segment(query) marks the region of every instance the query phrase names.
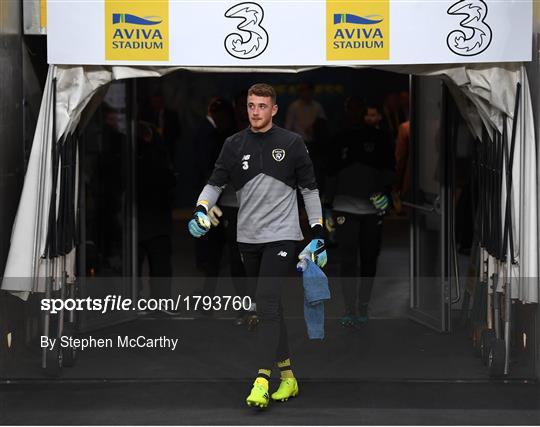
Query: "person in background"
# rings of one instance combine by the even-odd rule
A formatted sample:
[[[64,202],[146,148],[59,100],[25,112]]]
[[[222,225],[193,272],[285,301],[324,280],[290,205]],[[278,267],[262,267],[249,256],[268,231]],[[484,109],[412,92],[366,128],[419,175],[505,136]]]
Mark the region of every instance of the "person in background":
[[[410,149],[409,145],[410,135],[410,122],[406,121],[399,126],[395,149],[396,171],[393,195],[394,206],[397,214],[400,215],[403,213],[401,201],[403,197],[407,194],[409,188],[410,172]]]
[[[213,227],[207,235],[196,241],[196,256],[198,268],[204,272],[205,280],[201,293],[205,296],[215,296],[224,248],[228,246],[230,273],[236,294],[242,297],[246,295],[245,273],[236,241],[236,218],[238,207],[235,193],[232,187],[226,187],[217,204],[209,213]],[[215,97],[209,103],[206,117],[198,130],[195,140],[195,150],[197,154],[197,163],[199,170],[198,179],[199,185],[203,186],[210,176],[223,145],[225,139],[233,133],[236,127],[235,112],[232,105],[225,98]],[[245,323],[245,312],[238,311],[234,324],[239,326]],[[201,314],[210,315],[211,311],[202,310]],[[252,327],[256,326],[256,319],[250,319],[253,323]]]
[[[167,149],[162,142],[157,130],[152,124],[140,121],[138,125],[137,170],[138,249],[139,259],[139,275],[142,275],[142,267],[144,260],[148,259],[150,278],[150,298],[170,298],[172,267],[171,261],[172,251],[171,237],[172,229],[172,191],[176,183]]]
[[[399,105],[400,119],[400,123],[411,120],[410,119],[410,96],[409,91],[404,90],[399,92]]]
[[[234,99],[234,107],[236,127],[237,131],[243,130],[249,126],[249,119],[247,111],[247,91],[243,90],[236,95]]]
[[[313,127],[313,139],[305,144],[308,149],[312,160],[316,179],[320,191],[323,192],[325,187],[326,171],[328,160],[328,152],[333,148],[329,146],[330,140],[330,134],[328,122],[325,118],[320,117],[315,120]]]
[[[327,191],[324,200],[330,214],[327,222],[331,228],[335,227],[340,259],[340,272],[345,308],[345,312],[341,320],[342,326],[353,326],[368,322],[368,307],[375,277],[382,236],[383,215],[390,205],[390,193],[393,182],[394,166],[394,154],[390,138],[380,127],[382,118],[379,107],[373,103],[367,103],[365,110],[360,110],[358,101],[353,98],[346,103],[346,113],[350,125],[335,136],[336,147],[329,169]],[[360,256],[360,270],[361,282],[359,287],[357,281],[358,256]]]
[[[102,107],[103,123],[102,145],[98,157],[100,174],[95,179],[98,184],[100,197],[97,198],[98,215],[94,225],[99,231],[97,235],[98,246],[103,247],[102,251],[108,275],[121,275],[123,270],[122,261],[123,250],[122,245],[123,232],[122,217],[123,205],[125,201],[125,184],[123,180],[128,166],[126,160],[125,154],[127,150],[127,140],[125,136],[119,129],[119,119],[117,110],[105,102]]]
[[[167,149],[170,159],[174,160],[175,156],[176,146],[181,135],[181,126],[176,111],[166,108],[165,101],[162,91],[159,90],[150,96],[148,102],[144,103],[145,107],[142,111],[141,119],[153,125],[163,144]]]
[[[285,128],[301,135],[305,142],[309,144],[313,138],[313,125],[318,118],[327,119],[322,105],[313,99],[313,84],[306,82],[301,82],[298,86],[298,99],[291,103],[287,111],[285,124]]]
[[[198,186],[204,185],[213,170],[216,161],[223,146],[225,139],[235,132],[235,113],[232,104],[224,98],[220,97],[213,97],[208,104],[206,115],[197,129],[193,142],[197,165],[197,182]]]
[[[394,144],[397,136],[399,126],[402,120],[400,116],[400,111],[399,94],[395,92],[387,93],[384,99],[382,115],[382,118],[380,126],[389,136],[391,140],[392,144]]]

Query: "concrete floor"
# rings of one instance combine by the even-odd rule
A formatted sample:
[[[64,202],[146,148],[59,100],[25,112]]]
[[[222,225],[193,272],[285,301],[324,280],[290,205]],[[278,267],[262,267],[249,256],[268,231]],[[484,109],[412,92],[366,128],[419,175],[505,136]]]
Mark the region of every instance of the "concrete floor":
[[[29,384],[2,386],[0,390],[0,424],[5,425],[278,425],[538,425],[540,421],[540,387],[536,384],[413,383],[302,382],[299,397],[284,403],[273,403],[264,411],[249,408],[243,403],[250,384],[230,381],[226,382],[172,382]]]

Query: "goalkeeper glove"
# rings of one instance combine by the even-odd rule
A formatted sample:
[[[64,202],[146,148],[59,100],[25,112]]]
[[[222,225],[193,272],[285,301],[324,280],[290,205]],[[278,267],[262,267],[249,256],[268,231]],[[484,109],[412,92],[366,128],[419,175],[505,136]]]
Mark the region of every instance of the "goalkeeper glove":
[[[321,268],[323,268],[327,263],[327,257],[326,246],[323,238],[322,237],[323,233],[322,224],[317,224],[312,227],[314,233],[317,237],[311,240],[311,241],[303,250],[298,257],[300,259],[309,258]]]
[[[370,200],[373,205],[380,213],[380,214],[384,214],[387,209],[389,208],[390,204],[390,200],[388,196],[386,194],[382,193],[374,193],[370,198]]]
[[[197,238],[201,237],[207,233],[210,229],[211,223],[210,219],[206,213],[206,209],[202,206],[198,206],[192,218],[188,224],[188,229],[191,235]]]

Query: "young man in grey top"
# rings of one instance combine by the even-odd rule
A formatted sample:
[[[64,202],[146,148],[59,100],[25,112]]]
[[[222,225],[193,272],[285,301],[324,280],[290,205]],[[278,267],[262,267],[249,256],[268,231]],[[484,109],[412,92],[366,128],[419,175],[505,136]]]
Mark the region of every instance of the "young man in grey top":
[[[211,176],[199,197],[193,219],[188,224],[189,231],[195,238],[204,235],[211,226],[207,213],[213,207],[226,185],[232,185],[236,192],[239,205],[237,237],[247,276],[257,281],[256,302],[260,320],[258,338],[259,370],[251,392],[245,401],[250,406],[267,407],[269,400],[268,386],[272,367],[276,362],[281,374],[281,382],[277,391],[272,394],[272,400],[285,400],[298,394],[298,385],[291,368],[286,326],[281,302],[282,278],[291,276],[295,269],[296,242],[303,240],[299,219],[297,189],[302,194],[312,232],[313,239],[304,251],[313,254],[314,261],[322,268],[326,263],[327,257],[324,247],[321,204],[311,161],[303,140],[299,135],[274,125],[272,121],[278,109],[275,90],[267,84],[255,84],[248,90],[248,111],[250,127],[233,135],[226,140]]]

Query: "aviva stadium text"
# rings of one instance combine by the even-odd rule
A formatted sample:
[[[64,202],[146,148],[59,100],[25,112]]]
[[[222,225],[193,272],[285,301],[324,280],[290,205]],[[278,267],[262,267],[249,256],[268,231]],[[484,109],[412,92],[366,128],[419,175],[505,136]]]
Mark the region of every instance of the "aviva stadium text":
[[[377,28],[376,29],[357,28],[353,29],[337,29],[334,35],[333,46],[336,49],[376,48],[379,49],[384,47],[384,38],[381,29]]]
[[[159,29],[116,29],[113,35],[112,45],[114,49],[163,49],[163,37]]]

